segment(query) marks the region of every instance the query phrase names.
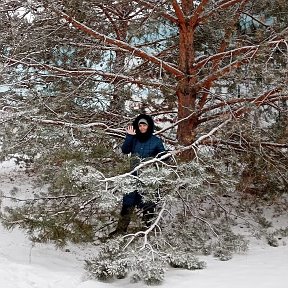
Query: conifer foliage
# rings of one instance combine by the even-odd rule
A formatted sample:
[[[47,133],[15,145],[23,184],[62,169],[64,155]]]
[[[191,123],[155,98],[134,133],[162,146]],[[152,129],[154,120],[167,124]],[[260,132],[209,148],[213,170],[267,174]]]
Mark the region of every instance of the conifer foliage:
[[[7,228],[22,227],[34,242],[52,241],[60,247],[71,241],[75,243],[94,243],[98,254],[85,262],[89,276],[104,280],[129,276],[133,282],[142,281],[148,284],[158,284],[163,280],[167,268],[204,269],[205,263],[198,257],[211,254],[222,260],[230,259],[233,253],[247,249],[246,239],[234,231],[242,221],[262,233],[268,222],[242,201],[255,197],[261,201],[274,201],[287,193],[288,141],[287,122],[288,4],[286,0],[185,1],[115,0],[32,0],[14,1],[2,0],[0,4],[0,130],[1,160],[12,158],[25,163],[28,172],[35,181],[35,192],[28,195],[18,195],[14,189],[10,195],[2,195],[1,220]],[[157,135],[163,139],[170,151],[163,159],[146,159],[138,165],[139,177],[134,177],[129,170],[129,159],[121,154],[120,147],[125,135],[125,128],[138,113],[146,113],[154,116]],[[145,199],[158,203],[151,227],[144,227],[141,218],[141,211],[136,210],[127,234],[108,240],[107,235],[115,228],[123,195],[135,190],[143,192]],[[252,213],[253,223],[245,221],[247,213]],[[274,237],[267,237],[272,244]]]

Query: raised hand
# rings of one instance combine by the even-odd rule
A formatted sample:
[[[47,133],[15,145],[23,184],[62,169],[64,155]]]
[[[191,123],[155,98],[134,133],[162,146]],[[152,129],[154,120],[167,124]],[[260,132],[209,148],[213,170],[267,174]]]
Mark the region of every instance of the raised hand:
[[[128,126],[126,130],[127,134],[132,135],[136,135],[136,131],[134,130],[133,126]]]

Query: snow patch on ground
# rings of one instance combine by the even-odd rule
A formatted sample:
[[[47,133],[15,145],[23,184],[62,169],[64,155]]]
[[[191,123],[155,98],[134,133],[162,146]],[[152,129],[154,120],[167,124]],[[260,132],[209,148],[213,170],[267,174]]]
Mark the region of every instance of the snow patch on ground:
[[[144,283],[131,284],[128,278],[111,282],[102,282],[87,279],[84,268],[84,260],[97,251],[97,247],[92,245],[83,246],[69,245],[61,249],[57,249],[51,244],[32,244],[22,231],[18,229],[7,231],[0,225],[0,281],[1,287],[8,288],[98,288],[129,287],[134,288],[145,287]],[[230,261],[222,262],[210,256],[200,258],[207,262],[207,269],[194,271],[190,271],[172,268],[167,271],[165,281],[160,287],[165,288],[177,287],[186,288],[190,287],[205,288],[252,288],[256,287],[265,288],[286,288],[288,281],[288,239],[283,239],[278,247],[272,247],[256,239],[251,238],[248,252],[236,255]],[[13,160],[0,163],[0,191],[6,195],[14,188],[19,189],[21,195],[30,194],[34,189],[32,180],[23,168],[16,167]],[[287,226],[288,215],[281,216],[281,224]]]

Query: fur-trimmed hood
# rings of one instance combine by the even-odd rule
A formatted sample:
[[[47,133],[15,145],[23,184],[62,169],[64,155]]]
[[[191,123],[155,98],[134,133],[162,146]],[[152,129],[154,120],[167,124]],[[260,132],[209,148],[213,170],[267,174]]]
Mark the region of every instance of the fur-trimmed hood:
[[[136,136],[140,141],[144,141],[153,135],[154,129],[154,122],[151,116],[144,114],[140,114],[140,115],[136,117],[132,124],[136,132]],[[145,119],[148,123],[148,129],[146,133],[144,134],[142,134],[139,130],[138,123],[140,119]]]
[[[151,117],[145,114],[141,114],[133,121],[132,125],[136,132],[136,135],[132,135],[127,133],[124,142],[121,147],[123,153],[128,154],[130,153],[135,156],[139,157],[143,159],[150,157],[157,157],[158,154],[165,152],[165,148],[161,139],[153,134],[154,130],[154,123]],[[148,124],[148,128],[146,133],[140,133],[138,125],[140,119],[145,119]]]

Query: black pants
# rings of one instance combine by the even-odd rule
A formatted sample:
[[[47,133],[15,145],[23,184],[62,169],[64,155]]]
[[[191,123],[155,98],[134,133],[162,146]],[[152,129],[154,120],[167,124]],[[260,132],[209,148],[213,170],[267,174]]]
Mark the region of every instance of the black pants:
[[[122,208],[120,214],[121,216],[118,223],[117,230],[118,230],[122,232],[126,232],[129,224],[131,220],[131,216],[135,207],[136,207],[143,210],[143,214],[142,219],[147,227],[151,225],[151,221],[154,216],[155,209],[156,205],[154,202],[150,201],[144,202],[142,196],[137,190],[125,195],[123,198]]]

